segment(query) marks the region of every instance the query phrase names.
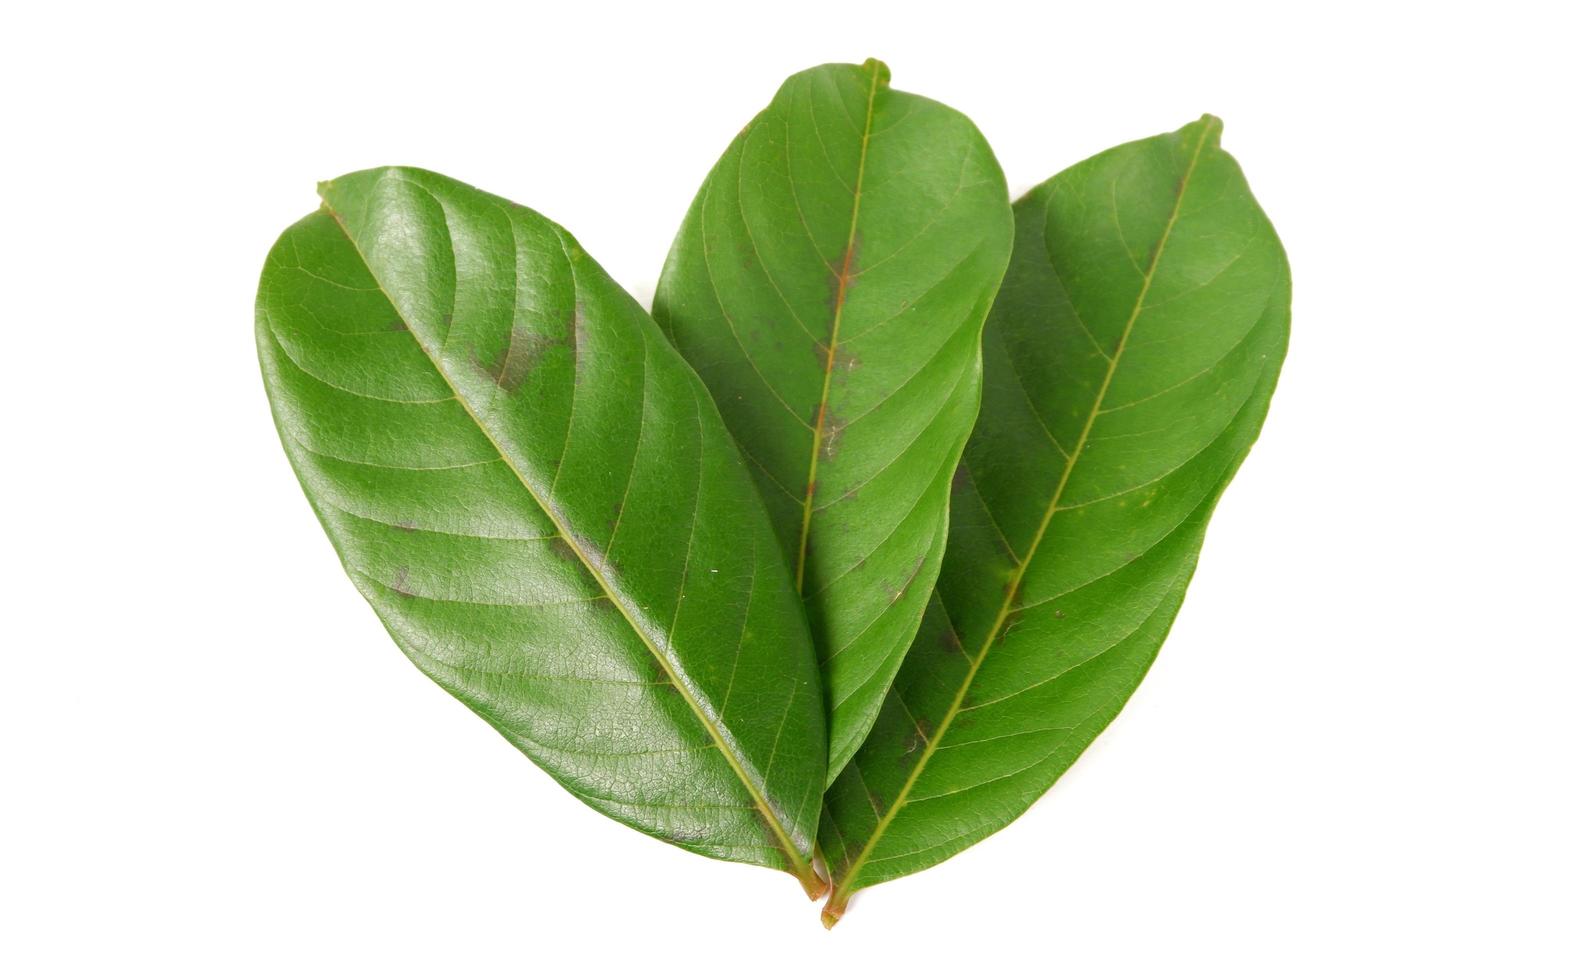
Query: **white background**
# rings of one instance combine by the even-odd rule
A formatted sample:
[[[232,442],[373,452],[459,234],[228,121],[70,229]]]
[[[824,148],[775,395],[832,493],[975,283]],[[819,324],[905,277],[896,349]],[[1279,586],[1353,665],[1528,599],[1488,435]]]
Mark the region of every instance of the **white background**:
[[[0,973],[8,977],[437,977],[601,974],[1159,977],[1571,977],[1580,976],[1576,591],[1577,196],[1574,31],[1555,5],[1221,4],[814,4],[476,4],[25,4],[0,15],[0,272],[4,285],[3,623],[0,630]],[[1263,439],[1220,507],[1189,599],[1153,673],[1122,716],[1042,803],[1010,828],[936,869],[864,892],[831,935],[788,876],[705,860],[646,839],[585,809],[405,661],[343,575],[279,451],[255,363],[251,313],[256,274],[277,231],[315,206],[315,180],[386,162],[428,166],[528,204],[558,220],[644,301],[690,197],[715,158],[788,73],[821,61],[887,60],[895,83],[968,112],[993,142],[1016,193],[1095,151],[1214,112],[1289,249],[1296,281],[1293,343]]]

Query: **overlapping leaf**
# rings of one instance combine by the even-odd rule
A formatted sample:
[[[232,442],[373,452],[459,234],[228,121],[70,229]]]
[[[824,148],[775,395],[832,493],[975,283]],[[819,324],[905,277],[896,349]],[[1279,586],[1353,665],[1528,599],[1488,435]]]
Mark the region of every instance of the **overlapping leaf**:
[[[1015,254],[984,336],[985,386],[981,416],[956,477],[948,551],[926,618],[868,740],[827,794],[820,838],[835,884],[824,920],[832,925],[855,890],[932,866],[1006,825],[1048,788],[1121,708],[1150,665],[1183,598],[1212,509],[1260,430],[1287,344],[1290,294],[1288,266],[1272,227],[1253,199],[1235,161],[1219,148],[1219,121],[1208,117],[1175,133],[1124,145],[1079,164],[1034,190],[1016,206]]]
[[[1008,259],[1013,227],[1003,175],[984,139],[966,117],[934,101],[889,89],[887,68],[871,60],[864,65],[826,65],[790,77],[768,107],[733,142],[699,191],[670,254],[655,301],[655,316],[706,382],[757,479],[806,605],[830,703],[830,778],[842,768],[870,727],[922,616],[944,550],[950,480],[980,403],[980,329]]]
[[[429,172],[386,168],[349,175],[321,188],[326,208],[289,228],[268,257],[258,295],[258,342],[266,383],[285,449],[348,572],[408,657],[590,806],[654,836],[704,854],[789,870],[814,892],[822,887],[808,863],[825,771],[825,724],[816,663],[788,569],[751,480],[706,390],[645,314],[562,229],[533,212]]]

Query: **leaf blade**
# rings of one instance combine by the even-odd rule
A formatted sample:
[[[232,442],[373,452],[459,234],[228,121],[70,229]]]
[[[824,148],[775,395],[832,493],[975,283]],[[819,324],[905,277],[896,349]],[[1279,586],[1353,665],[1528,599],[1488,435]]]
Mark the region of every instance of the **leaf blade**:
[[[1177,132],[1118,147],[1055,176],[1018,203],[1016,252],[985,334],[985,404],[954,497],[949,550],[925,621],[872,735],[826,798],[822,845],[836,883],[824,921],[833,924],[854,891],[935,864],[1007,824],[1048,788],[1120,709],[1151,663],[1183,598],[1212,508],[1260,430],[1287,344],[1289,281],[1283,252],[1232,158],[1217,146],[1219,124],[1209,116]]]
[[[830,780],[854,752],[870,725],[915,630],[943,554],[950,477],[974,418],[980,394],[980,330],[1008,257],[1011,223],[1002,173],[984,139],[964,116],[935,102],[888,88],[888,69],[871,60],[866,65],[827,65],[794,75],[726,151],[697,194],[665,266],[654,305],[655,317],[709,386],[758,481],[807,606],[831,704]]]
[[[808,864],[824,740],[815,661],[777,548],[748,478],[702,385],[656,333],[656,326],[559,227],[531,212],[432,173],[390,167],[349,175],[320,188],[326,207],[282,235],[260,281],[258,347],[285,449],[349,573],[409,658],[591,806],[638,829],[703,854],[788,869],[812,891],[819,886]]]

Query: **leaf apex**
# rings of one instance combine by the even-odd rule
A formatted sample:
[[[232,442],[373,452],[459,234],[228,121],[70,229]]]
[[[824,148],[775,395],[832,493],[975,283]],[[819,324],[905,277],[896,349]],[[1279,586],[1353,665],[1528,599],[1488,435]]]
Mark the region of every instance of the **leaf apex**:
[[[860,66],[863,72],[871,75],[875,75],[878,88],[887,88],[890,82],[891,72],[887,65],[879,59],[869,58]]]
[[[1224,126],[1222,119],[1210,113],[1205,113],[1192,125],[1201,127],[1205,129],[1205,139],[1208,145],[1215,148],[1219,145]]]

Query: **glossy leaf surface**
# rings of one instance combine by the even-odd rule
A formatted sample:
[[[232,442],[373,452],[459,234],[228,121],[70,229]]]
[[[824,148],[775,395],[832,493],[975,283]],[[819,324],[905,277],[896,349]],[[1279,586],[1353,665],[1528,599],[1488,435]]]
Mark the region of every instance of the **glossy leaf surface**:
[[[932,866],[1008,824],[1046,791],[1121,708],[1152,662],[1183,598],[1212,508],[1260,431],[1289,336],[1290,279],[1282,248],[1233,159],[1219,148],[1220,122],[1208,117],[1175,133],[1120,146],[1061,173],[1017,203],[1015,254],[984,336],[985,386],[981,416],[957,476],[948,553],[928,614],[870,737],[827,795],[820,840],[836,886],[824,919],[832,925],[855,890]]]
[[[979,132],[964,116],[936,102],[889,88],[887,68],[871,60],[864,65],[827,65],[794,75],[730,146],[701,187],[672,249],[655,298],[655,316],[710,388],[731,431],[750,462],[806,605],[830,706],[830,776],[839,771],[869,729],[923,613],[945,546],[949,482],[979,406],[981,326],[1004,270],[1014,232],[1002,170]]]
[[[826,761],[822,697],[807,630],[780,550],[750,477],[705,389],[644,312],[560,227],[527,209],[432,173],[393,168],[354,173],[320,187],[325,207],[285,231],[267,260],[258,295],[258,343],[268,393],[287,454],[350,576],[411,660],[594,809],[647,833],[705,855],[787,869],[815,893],[821,886],[808,864]]]

